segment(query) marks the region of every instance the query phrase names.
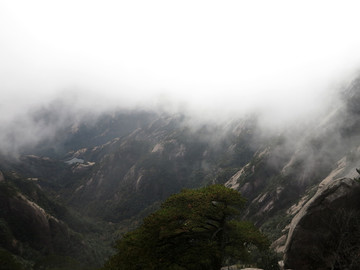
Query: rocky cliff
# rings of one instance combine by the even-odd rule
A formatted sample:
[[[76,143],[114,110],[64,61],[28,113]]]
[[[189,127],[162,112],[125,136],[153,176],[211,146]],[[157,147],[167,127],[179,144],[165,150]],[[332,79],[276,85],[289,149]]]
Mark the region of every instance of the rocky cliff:
[[[327,183],[321,186],[316,193],[304,206],[294,218],[291,223],[288,237],[286,243],[284,263],[286,268],[295,269],[359,269],[360,265],[360,189],[360,181],[348,178],[342,178]]]
[[[26,261],[32,262],[37,261],[46,257],[56,255],[64,258],[71,257],[75,258],[84,264],[99,264],[97,261],[102,259],[94,257],[92,261],[89,255],[92,251],[79,232],[86,230],[86,224],[82,224],[76,217],[71,214],[67,208],[59,204],[50,198],[41,188],[38,183],[39,178],[22,178],[14,173],[10,174],[5,174],[1,172],[0,175],[0,249],[5,249],[20,257]]]
[[[328,109],[321,118],[317,119],[316,125],[302,126],[295,124],[286,129],[269,134],[259,127],[257,116],[248,116],[223,123],[194,123],[184,115],[172,115],[141,111],[108,113],[68,123],[59,129],[55,138],[45,140],[35,147],[24,149],[19,158],[11,160],[6,156],[0,156],[0,184],[15,187],[11,196],[6,195],[1,198],[3,232],[12,237],[2,246],[17,253],[15,241],[26,243],[34,250],[49,245],[49,251],[61,254],[61,238],[72,244],[71,236],[77,235],[91,242],[92,251],[85,256],[93,258],[102,243],[110,247],[109,238],[118,237],[123,232],[133,228],[168,196],[185,188],[194,188],[214,183],[219,183],[238,190],[248,199],[242,217],[252,221],[268,235],[275,250],[283,254],[286,245],[286,263],[295,268],[300,259],[295,257],[293,247],[297,247],[297,236],[302,224],[317,224],[315,218],[296,225],[301,213],[306,212],[300,220],[304,220],[308,215],[308,205],[320,201],[319,197],[325,190],[343,190],[346,185],[341,184],[338,189],[331,185],[335,183],[345,183],[351,180],[333,181],[343,177],[354,178],[360,159],[360,147],[359,113],[356,108],[360,90],[360,81],[355,81],[344,93],[341,101]],[[21,231],[17,233],[16,224],[21,224],[18,229],[34,236],[34,241],[20,239]],[[331,211],[341,211],[342,204],[331,203]],[[38,120],[52,112],[45,111],[37,115]],[[321,254],[325,261],[332,261],[329,254]],[[11,217],[18,217],[19,222],[10,222]],[[97,233],[89,240],[88,231]],[[35,220],[33,225],[25,226],[30,220]],[[76,239],[74,246],[81,246]],[[296,214],[293,224],[288,226]],[[351,182],[354,188],[358,184]],[[71,210],[77,215],[70,215]]]

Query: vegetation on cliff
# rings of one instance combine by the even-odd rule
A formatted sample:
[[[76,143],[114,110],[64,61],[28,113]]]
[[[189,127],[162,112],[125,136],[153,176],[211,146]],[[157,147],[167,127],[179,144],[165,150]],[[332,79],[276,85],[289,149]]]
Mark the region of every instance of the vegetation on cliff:
[[[137,229],[126,234],[116,244],[117,253],[106,263],[104,269],[183,269],[220,269],[226,262],[251,261],[251,249],[267,250],[269,244],[265,236],[251,223],[239,220],[239,210],[245,205],[245,200],[239,192],[220,185],[213,185],[204,188],[192,190],[186,189],[177,194],[170,196],[161,206],[159,210],[145,218],[143,224]]]

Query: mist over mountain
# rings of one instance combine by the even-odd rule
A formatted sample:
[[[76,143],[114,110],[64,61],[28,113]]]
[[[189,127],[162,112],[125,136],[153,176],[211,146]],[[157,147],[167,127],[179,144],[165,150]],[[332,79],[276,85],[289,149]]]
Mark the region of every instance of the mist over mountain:
[[[119,102],[118,98],[108,98],[78,90],[74,92],[68,91],[63,91],[49,99],[40,100],[33,103],[21,104],[8,108],[14,101],[1,108],[2,112],[0,123],[3,131],[0,137],[1,152],[15,157],[27,148],[32,148],[46,141],[52,142],[70,127],[74,130],[83,123],[93,126],[98,124],[103,115],[114,115],[119,112],[130,113],[148,112],[155,115],[181,115],[185,117],[183,122],[195,130],[207,124],[218,126],[219,130],[213,137],[222,137],[221,126],[225,129],[231,123],[240,119],[252,116],[256,117],[258,125],[258,136],[290,132],[288,137],[296,137],[299,129],[300,133],[305,129],[313,129],[330,112],[343,106],[342,93],[345,83],[343,85],[335,87],[321,94],[317,92],[310,96],[295,95],[289,99],[289,95],[276,95],[270,92],[270,96],[260,94],[257,101],[243,100],[238,97],[226,96],[226,93],[215,102],[211,94],[202,96],[203,102],[196,104],[186,101],[182,102],[169,96],[157,96],[147,99],[147,105],[141,101],[126,104],[125,99]]]
[[[50,256],[70,257],[69,265],[85,265],[94,263],[100,266],[105,258],[111,253],[110,244],[113,237],[138,226],[143,217],[157,209],[163,200],[184,188],[195,188],[215,183],[239,190],[247,200],[247,205],[242,215],[256,224],[273,242],[273,248],[282,255],[285,251],[287,263],[298,262],[287,243],[298,240],[287,239],[287,233],[296,229],[291,221],[310,200],[316,192],[342,177],[356,178],[359,156],[358,102],[360,90],[359,80],[355,79],[335,95],[324,96],[325,107],[310,119],[306,117],[272,126],[261,113],[246,114],[227,118],[211,119],[194,114],[167,111],[163,108],[155,110],[133,109],[113,109],[89,110],[77,107],[77,100],[65,97],[39,107],[35,107],[27,113],[25,118],[19,118],[6,127],[2,136],[2,148],[0,161],[2,202],[1,232],[4,237],[0,247],[17,256],[17,260],[25,262],[29,268],[48,263],[55,263],[56,259]],[[31,228],[25,225],[31,216],[37,216]],[[79,254],[71,248],[79,246],[87,252]],[[42,250],[44,245],[53,247],[47,253]],[[47,234],[40,235],[41,228],[46,228]],[[290,237],[303,237],[295,232]],[[302,260],[307,263],[305,250]]]
[[[195,115],[203,119],[218,121],[245,114],[260,113],[268,125],[275,126],[285,122],[295,122],[299,118],[311,118],[333,101],[333,92],[356,77],[360,61],[358,50],[360,40],[356,34],[358,21],[356,0],[345,4],[321,1],[315,4],[308,1],[291,5],[285,1],[246,3],[231,1],[226,4],[204,1],[171,4],[164,1],[129,3],[110,1],[108,5],[101,5],[96,1],[84,2],[80,0],[73,2],[54,3],[38,0],[31,2],[19,0],[1,2],[0,40],[1,76],[0,124],[5,128],[17,120],[18,126],[32,126],[32,111],[52,103],[52,108],[77,117],[83,113],[112,109],[118,107],[126,109],[158,109]],[[29,143],[39,136],[29,128]],[[52,130],[45,130],[51,136]],[[7,136],[3,140],[12,140]]]
[[[7,268],[32,270],[49,269],[93,269],[101,266],[112,253],[112,244],[126,232],[138,227],[146,216],[156,211],[166,198],[186,188],[198,188],[217,183],[239,191],[248,200],[240,217],[253,223],[270,239],[272,249],[289,269],[358,269],[360,247],[359,190],[360,134],[360,84],[359,69],[360,63],[358,26],[360,22],[358,1],[303,1],[296,3],[280,0],[270,1],[180,1],[86,1],[4,0],[0,4],[0,260],[8,263]]]

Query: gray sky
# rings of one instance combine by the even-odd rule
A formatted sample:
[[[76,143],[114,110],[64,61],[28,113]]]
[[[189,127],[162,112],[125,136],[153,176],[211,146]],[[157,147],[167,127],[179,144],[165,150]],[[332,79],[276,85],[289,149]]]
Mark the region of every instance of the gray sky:
[[[60,1],[38,0],[0,0],[0,109],[3,120],[11,114],[24,112],[27,106],[49,100],[60,93],[68,95],[75,92],[81,97],[80,106],[89,106],[95,104],[132,106],[138,104],[151,106],[161,104],[170,108],[184,108],[205,114],[239,113],[259,107],[275,118],[288,118],[318,109],[324,94],[346,82],[357,73],[360,62],[360,36],[358,32],[360,21],[358,1],[276,1],[240,1],[168,1],[124,1],[64,0]]]

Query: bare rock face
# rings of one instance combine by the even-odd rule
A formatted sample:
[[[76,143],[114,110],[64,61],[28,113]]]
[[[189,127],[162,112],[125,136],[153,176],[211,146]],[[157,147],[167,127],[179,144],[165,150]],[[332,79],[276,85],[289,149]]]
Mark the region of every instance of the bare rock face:
[[[51,233],[49,225],[48,218],[44,210],[34,203],[28,201],[24,196],[19,195],[11,198],[8,198],[6,211],[11,215],[11,219],[9,220],[12,224],[16,224],[16,229],[14,231],[16,238],[20,239],[31,244],[35,249],[40,249],[45,246],[49,248],[51,252],[52,247],[51,238]]]
[[[298,270],[313,269],[360,269],[360,185],[359,181],[348,178],[342,178],[330,182],[320,187],[315,195],[310,199],[293,219],[290,228],[285,248],[285,254],[284,259],[285,269],[294,269]]]
[[[76,238],[72,239],[69,231],[69,227],[62,221],[51,215],[38,204],[27,197],[13,186],[9,184],[10,180],[5,180],[1,183],[0,192],[0,219],[1,223],[0,232],[0,247],[9,250],[15,254],[22,255],[24,246],[33,250],[46,254],[54,253],[67,255],[71,252],[66,251],[71,249],[70,245],[83,245]]]

